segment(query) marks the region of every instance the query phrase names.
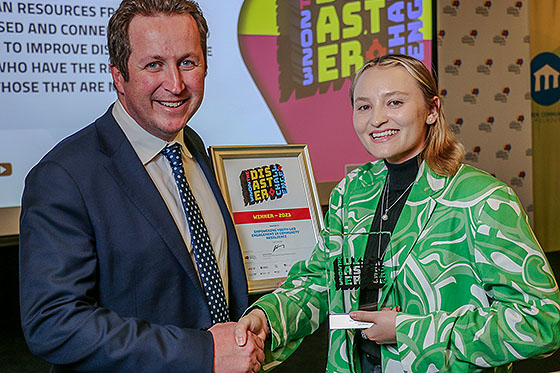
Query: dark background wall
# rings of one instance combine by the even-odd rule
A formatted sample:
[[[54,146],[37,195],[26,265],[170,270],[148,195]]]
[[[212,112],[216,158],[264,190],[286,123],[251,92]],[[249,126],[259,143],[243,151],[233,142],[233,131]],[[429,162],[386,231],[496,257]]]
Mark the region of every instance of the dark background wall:
[[[0,373],[29,373],[34,372],[45,373],[49,371],[49,364],[34,356],[30,353],[26,345],[21,331],[19,314],[18,267],[18,256],[17,237],[0,238],[0,297],[4,311],[0,324]],[[274,372],[285,373],[299,372],[312,373],[325,371],[328,343],[328,323],[323,323],[319,330],[313,335],[306,338],[301,347],[283,364],[278,367]],[[516,363],[514,367],[515,372],[548,373],[560,371],[560,351],[545,359],[532,359]],[[547,254],[558,281],[560,272],[560,251]],[[255,300],[257,296],[251,295],[250,300]]]

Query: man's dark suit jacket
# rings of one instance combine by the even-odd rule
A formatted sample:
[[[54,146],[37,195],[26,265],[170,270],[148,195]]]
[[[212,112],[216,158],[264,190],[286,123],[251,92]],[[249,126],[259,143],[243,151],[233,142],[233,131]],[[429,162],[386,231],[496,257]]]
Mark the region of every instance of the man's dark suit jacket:
[[[213,364],[213,340],[210,332],[202,330],[211,326],[209,310],[193,263],[180,233],[161,196],[129,142],[111,114],[112,106],[103,116],[87,127],[61,142],[40,161],[27,176],[22,205],[20,233],[20,298],[22,326],[30,350],[53,364],[53,371],[162,372],[211,372]],[[240,248],[231,218],[212,172],[202,141],[192,129],[185,127],[185,143],[203,170],[219,204],[226,226],[228,239],[229,301],[231,319],[236,321],[247,306],[247,283]]]

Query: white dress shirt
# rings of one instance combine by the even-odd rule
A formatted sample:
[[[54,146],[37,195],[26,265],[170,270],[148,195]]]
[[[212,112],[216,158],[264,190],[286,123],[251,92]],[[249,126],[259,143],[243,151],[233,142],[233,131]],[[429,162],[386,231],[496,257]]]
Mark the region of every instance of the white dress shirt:
[[[227,233],[220,209],[212,191],[202,170],[185,145],[183,139],[183,131],[179,132],[173,141],[169,142],[156,137],[144,130],[126,111],[118,99],[112,108],[112,114],[126,136],[164,200],[181,234],[191,256],[195,269],[199,272],[196,264],[187,220],[172,170],[165,156],[161,155],[160,151],[167,146],[176,143],[181,144],[183,165],[188,183],[198,204],[207,227],[211,243],[215,253],[217,262],[223,282],[226,299],[228,299]]]

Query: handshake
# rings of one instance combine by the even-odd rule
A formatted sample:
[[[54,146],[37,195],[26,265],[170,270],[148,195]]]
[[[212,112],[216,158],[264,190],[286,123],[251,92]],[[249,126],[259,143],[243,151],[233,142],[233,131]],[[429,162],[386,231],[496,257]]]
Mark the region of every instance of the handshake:
[[[214,342],[214,372],[258,372],[265,357],[264,352],[264,342],[269,331],[266,316],[262,310],[255,308],[236,323],[232,322],[213,325],[209,330],[212,333]]]

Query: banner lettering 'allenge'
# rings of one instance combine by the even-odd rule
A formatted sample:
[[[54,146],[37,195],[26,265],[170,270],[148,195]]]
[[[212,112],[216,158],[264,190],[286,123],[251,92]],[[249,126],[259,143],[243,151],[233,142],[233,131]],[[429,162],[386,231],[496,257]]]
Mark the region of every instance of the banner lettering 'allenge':
[[[337,181],[346,174],[346,166],[365,163],[373,158],[364,149],[354,131],[352,123],[352,111],[348,96],[353,74],[368,60],[384,54],[408,54],[424,61],[427,66],[431,67],[432,44],[431,1],[420,0],[406,1],[365,0],[355,1],[327,0],[300,0],[286,1],[264,0],[245,0],[239,18],[239,42],[241,53],[248,68],[274,116],[287,142],[308,144],[317,181]]]

